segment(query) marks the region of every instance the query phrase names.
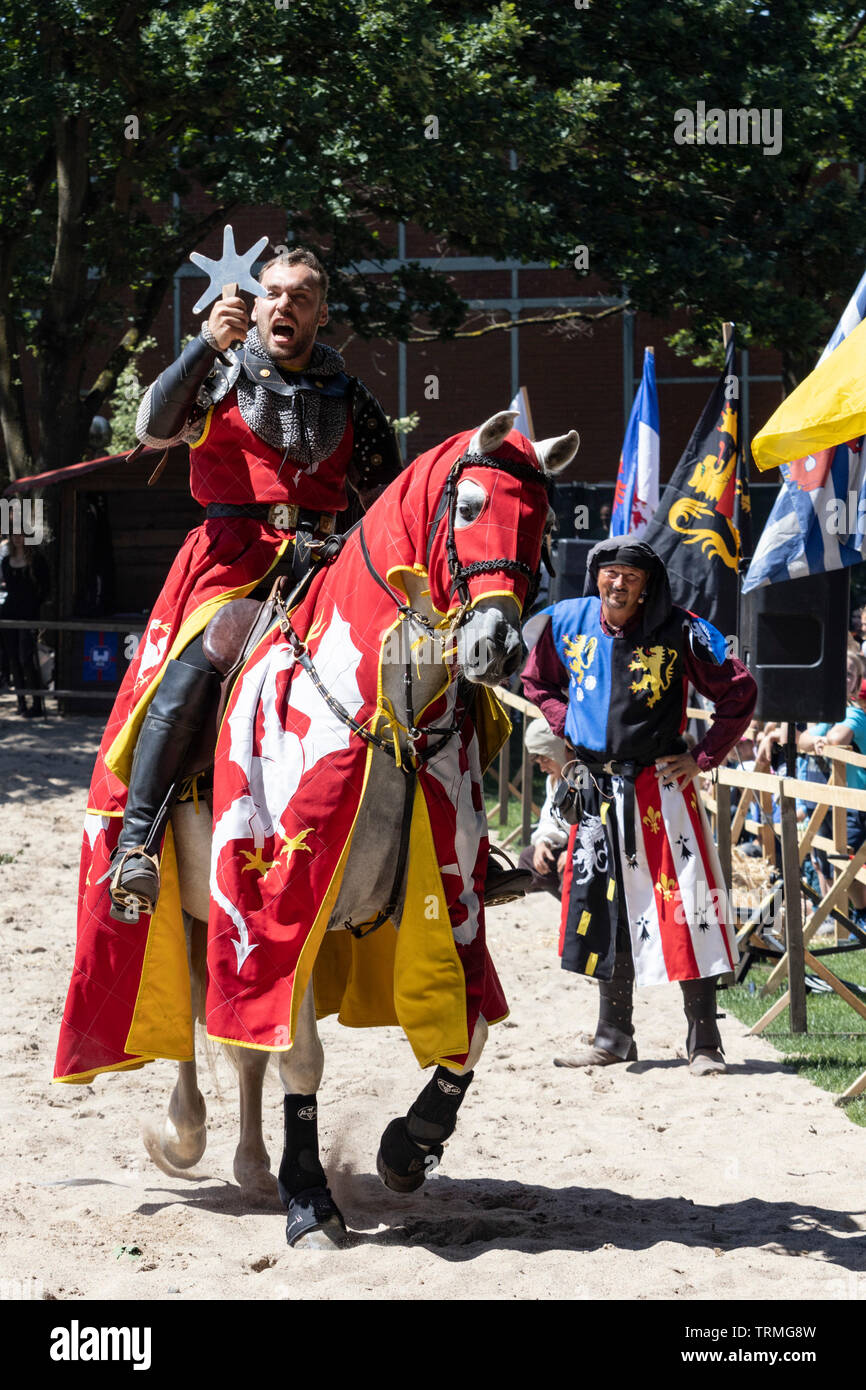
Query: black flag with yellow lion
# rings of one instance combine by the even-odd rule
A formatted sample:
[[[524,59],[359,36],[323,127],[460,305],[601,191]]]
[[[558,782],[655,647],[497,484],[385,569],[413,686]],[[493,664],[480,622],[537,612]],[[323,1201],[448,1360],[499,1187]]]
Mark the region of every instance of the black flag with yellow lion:
[[[699,614],[727,636],[737,633],[738,575],[741,555],[747,555],[750,547],[745,535],[749,520],[748,473],[738,468],[738,425],[739,379],[736,371],[734,334],[727,344],[725,366],[660,501],[654,517],[642,538],[662,559],[668,572],[674,603]]]

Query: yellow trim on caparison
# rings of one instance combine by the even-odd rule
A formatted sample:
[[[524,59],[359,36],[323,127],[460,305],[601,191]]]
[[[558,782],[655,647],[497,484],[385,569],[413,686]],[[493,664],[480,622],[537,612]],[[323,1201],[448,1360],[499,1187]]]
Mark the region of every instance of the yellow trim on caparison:
[[[84,1072],[70,1074],[52,1078],[52,1084],[70,1084],[77,1085],[88,1084],[99,1074],[139,1069],[148,1063],[158,1059],[153,1055],[143,1055],[123,1062],[96,1067]]]

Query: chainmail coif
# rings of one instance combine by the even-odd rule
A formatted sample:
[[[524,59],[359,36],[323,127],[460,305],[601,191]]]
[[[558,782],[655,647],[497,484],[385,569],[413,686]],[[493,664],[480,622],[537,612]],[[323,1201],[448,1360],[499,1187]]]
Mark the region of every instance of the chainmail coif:
[[[320,464],[335,451],[346,428],[349,398],[329,398],[312,391],[300,391],[289,397],[275,394],[262,385],[253,383],[242,372],[237,381],[238,406],[243,419],[256,436],[283,454],[286,461],[294,463],[305,473],[314,473]],[[322,378],[335,375],[345,370],[344,358],[334,348],[316,342],[305,375]],[[253,324],[246,337],[245,345],[258,356],[271,360]]]

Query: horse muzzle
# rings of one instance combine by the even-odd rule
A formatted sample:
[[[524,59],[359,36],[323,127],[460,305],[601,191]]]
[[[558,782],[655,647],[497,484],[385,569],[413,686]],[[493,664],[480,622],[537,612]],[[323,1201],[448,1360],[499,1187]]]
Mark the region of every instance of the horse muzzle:
[[[518,671],[527,653],[520,630],[497,609],[477,610],[457,634],[457,651],[458,663],[465,677],[471,682],[495,685]]]

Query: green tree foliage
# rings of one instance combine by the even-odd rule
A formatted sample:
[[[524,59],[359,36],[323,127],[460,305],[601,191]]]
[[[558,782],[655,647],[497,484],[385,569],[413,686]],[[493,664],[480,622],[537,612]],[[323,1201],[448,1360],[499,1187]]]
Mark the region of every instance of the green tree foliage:
[[[60,466],[81,457],[91,417],[105,405],[131,352],[148,331],[178,267],[239,205],[260,204],[286,208],[286,238],[326,245],[337,314],[360,334],[406,337],[419,321],[446,337],[458,331],[466,309],[447,280],[415,265],[377,277],[358,273],[359,262],[394,255],[384,229],[402,220],[420,225],[454,250],[572,267],[575,245],[589,246],[590,267],[639,307],[661,315],[689,311],[688,350],[707,351],[722,317],[735,318],[751,341],[779,346],[792,378],[812,363],[839,303],[862,273],[862,195],[855,162],[866,150],[863,45],[856,6],[837,0],[815,11],[769,0],[671,0],[651,8],[620,0],[592,0],[588,7],[537,0],[479,4],[466,0],[275,0],[138,0],[0,0],[0,423],[11,473]],[[760,147],[674,143],[675,111],[703,100],[707,106],[782,109],[785,135],[780,154],[766,157]],[[85,358],[102,368],[94,380],[85,376]],[[22,379],[32,395],[25,412]]]
[[[581,17],[580,70],[616,84],[617,96],[605,102],[597,147],[583,150],[571,168],[573,177],[557,191],[555,222],[573,218],[594,250],[593,267],[625,287],[636,306],[664,318],[677,310],[689,311],[689,326],[673,340],[692,357],[713,348],[715,364],[722,367],[719,321],[736,320],[741,343],[778,348],[790,385],[811,369],[839,312],[840,299],[848,297],[866,268],[863,229],[864,195],[857,164],[866,157],[866,86],[864,12],[860,4],[793,5],[784,0],[668,0],[662,5],[634,5],[625,3],[593,5]],[[708,129],[690,143],[676,142],[677,111],[696,111],[700,101],[709,109],[779,113],[781,149],[765,155],[763,145],[711,143]],[[567,6],[556,6],[561,24],[567,20]],[[550,28],[543,43],[553,58]]]
[[[352,271],[359,259],[389,254],[378,234],[384,220],[416,220],[457,240],[470,251],[534,253],[543,213],[522,212],[518,177],[507,168],[506,147],[526,130],[537,147],[547,142],[536,132],[556,128],[577,144],[582,119],[597,95],[589,90],[574,95],[521,80],[518,55],[530,32],[513,4],[477,6],[409,0],[292,0],[290,4],[104,0],[50,0],[36,8],[22,0],[0,0],[3,91],[0,130],[0,417],[11,471],[59,466],[80,456],[90,420],[111,392],[130,351],[146,333],[180,263],[241,204],[270,204],[286,208],[286,238],[324,240],[335,275],[333,298],[358,333],[407,335],[414,313],[445,334],[463,319],[463,304],[447,282],[412,265],[399,274],[370,279]],[[37,409],[24,414],[21,383],[23,354],[32,353]],[[84,355],[96,352],[106,364],[95,382],[84,379]]]
[[[142,381],[139,370],[141,353],[158,346],[154,338],[148,337],[140,341],[132,350],[126,364],[119,373],[114,389],[107,403],[110,410],[111,437],[110,446],[111,452],[116,453],[133,449],[137,443],[135,427],[139,406],[148,382]]]

